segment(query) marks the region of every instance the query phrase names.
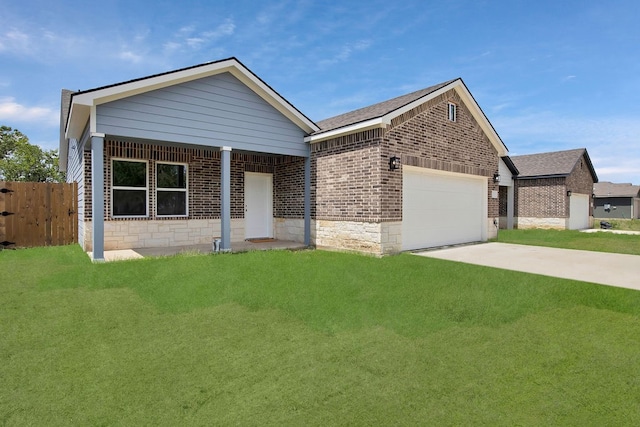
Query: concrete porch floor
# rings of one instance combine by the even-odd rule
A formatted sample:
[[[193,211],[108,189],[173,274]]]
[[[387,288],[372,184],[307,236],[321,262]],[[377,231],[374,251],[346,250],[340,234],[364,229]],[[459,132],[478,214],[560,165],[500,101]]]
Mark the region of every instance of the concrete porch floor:
[[[141,248],[114,250],[108,250],[104,252],[105,262],[152,257],[159,257],[176,255],[182,253],[196,253],[207,254],[212,253],[212,244],[201,244],[197,245],[177,246],[170,247]],[[281,240],[271,240],[262,242],[242,241],[231,243],[231,253],[236,253],[260,250],[298,250],[308,248],[303,243]],[[92,258],[92,253],[88,252],[89,257]]]

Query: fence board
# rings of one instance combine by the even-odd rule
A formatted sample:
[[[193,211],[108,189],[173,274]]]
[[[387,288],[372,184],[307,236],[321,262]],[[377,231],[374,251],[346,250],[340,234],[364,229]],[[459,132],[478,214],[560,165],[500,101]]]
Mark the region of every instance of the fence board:
[[[13,182],[0,182],[0,191],[4,188],[6,192],[0,192],[0,212],[6,212],[0,218],[0,242],[13,242],[7,247],[25,247],[63,245],[77,242],[77,183],[35,183]]]

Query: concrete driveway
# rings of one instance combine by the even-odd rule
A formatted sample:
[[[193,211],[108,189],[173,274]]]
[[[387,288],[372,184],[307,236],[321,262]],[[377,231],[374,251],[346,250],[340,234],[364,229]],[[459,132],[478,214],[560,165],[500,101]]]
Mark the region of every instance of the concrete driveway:
[[[512,270],[601,284],[640,290],[640,256],[597,252],[500,243],[494,242],[418,252],[415,255]]]

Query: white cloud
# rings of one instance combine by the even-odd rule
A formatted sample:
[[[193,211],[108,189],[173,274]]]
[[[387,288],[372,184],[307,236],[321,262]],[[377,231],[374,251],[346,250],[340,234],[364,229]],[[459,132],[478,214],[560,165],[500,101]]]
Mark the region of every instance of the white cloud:
[[[121,52],[120,52],[118,56],[121,59],[127,62],[130,62],[136,64],[141,63],[144,59],[144,57],[129,50],[125,50]]]
[[[361,40],[353,43],[349,43],[342,46],[339,50],[332,58],[326,59],[320,61],[320,65],[326,66],[346,61],[350,58],[353,53],[366,50],[371,46],[371,41],[367,40]]]
[[[31,107],[20,104],[12,97],[0,97],[0,121],[7,126],[11,123],[35,123],[48,126],[59,126],[59,111],[50,107],[34,106]]]
[[[29,54],[32,49],[30,35],[15,28],[11,28],[0,35],[0,52],[4,52]]]
[[[192,50],[200,50],[208,46],[215,41],[221,38],[230,36],[234,34],[236,26],[232,19],[228,19],[211,30],[203,31],[198,31],[196,27],[192,25],[184,26],[177,31],[172,40],[165,42],[163,46],[165,54],[170,54],[177,52],[186,47]]]

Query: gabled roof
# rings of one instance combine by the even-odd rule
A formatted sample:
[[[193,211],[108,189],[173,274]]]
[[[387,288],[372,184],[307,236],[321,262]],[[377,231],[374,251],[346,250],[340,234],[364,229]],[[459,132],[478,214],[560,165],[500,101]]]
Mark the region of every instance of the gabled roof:
[[[451,83],[456,80],[452,80],[404,95],[382,102],[339,115],[317,122],[321,130],[315,133],[320,133],[366,121],[372,119],[382,117],[435,91]]]
[[[633,185],[630,183],[620,183],[604,182],[594,183],[594,197],[625,197],[640,198],[640,185]]]
[[[501,157],[507,155],[508,150],[462,80],[458,78],[385,101],[323,120],[317,123],[320,129],[306,139],[310,142],[316,142],[369,129],[384,127],[392,122],[391,120],[424,103],[450,90],[455,90],[461,98],[492,143]]]
[[[598,181],[597,175],[585,148],[561,151],[515,156],[511,156],[511,160],[519,171],[518,179],[537,178],[565,177],[570,175],[583,156],[586,162],[594,181]]]
[[[318,126],[234,57],[206,63],[181,69],[78,92],[71,93],[68,105],[62,105],[61,112],[62,117],[68,114],[60,142],[60,158],[66,158],[66,138],[80,138],[91,115],[92,109],[98,105],[139,94],[227,72],[237,78],[308,134],[319,130]],[[90,123],[90,132],[96,132],[94,123]],[[63,104],[65,95],[63,90]]]

